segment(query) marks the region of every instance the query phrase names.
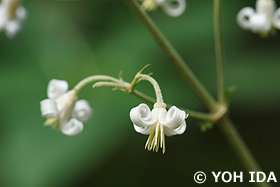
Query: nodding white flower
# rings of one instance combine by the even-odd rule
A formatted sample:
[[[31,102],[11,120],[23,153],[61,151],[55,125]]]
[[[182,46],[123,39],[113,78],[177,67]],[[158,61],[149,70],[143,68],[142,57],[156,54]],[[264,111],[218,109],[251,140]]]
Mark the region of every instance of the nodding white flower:
[[[92,110],[86,100],[77,100],[77,90],[71,90],[67,92],[68,88],[68,84],[66,81],[53,79],[49,82],[47,92],[49,99],[42,100],[40,103],[42,116],[47,118],[45,125],[53,127],[61,130],[61,132],[69,136],[74,136],[82,132],[83,128],[83,122],[88,121],[92,114]],[[70,116],[72,118],[69,120]]]
[[[3,30],[4,30],[9,38],[11,38],[15,37],[15,35],[19,33],[21,29],[21,23],[26,19],[27,13],[25,8],[21,6],[20,5],[20,0],[2,0],[2,2],[0,5],[0,31]]]
[[[179,16],[185,11],[186,7],[186,0],[143,0],[142,5],[142,6],[145,10],[150,11],[155,9],[159,6],[162,7],[162,8],[165,12],[167,14],[170,16],[176,17]]]
[[[274,32],[274,28],[280,29],[280,10],[275,11],[276,7],[276,4],[274,0],[257,0],[256,3],[256,7],[255,11],[254,9],[250,7],[246,7],[240,10],[237,16],[237,21],[241,28],[242,28],[246,30],[250,30],[255,33],[258,33],[264,36],[266,36]]]
[[[149,151],[153,149],[153,151],[158,151],[159,147],[161,147],[164,154],[165,150],[165,135],[170,136],[182,134],[186,129],[186,124],[185,120],[188,116],[188,114],[174,106],[173,106],[167,111],[165,106],[158,106],[155,104],[153,109],[151,112],[149,108],[146,104],[141,104],[134,108],[130,112],[130,117],[134,127],[135,131],[136,131],[142,134],[149,135],[148,139],[145,146]]]

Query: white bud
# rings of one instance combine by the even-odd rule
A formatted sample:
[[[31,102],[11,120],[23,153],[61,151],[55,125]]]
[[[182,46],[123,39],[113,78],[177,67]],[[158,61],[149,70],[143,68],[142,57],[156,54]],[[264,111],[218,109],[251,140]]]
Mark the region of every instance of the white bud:
[[[73,115],[72,116],[77,119],[83,122],[85,122],[89,120],[92,114],[92,110],[89,104],[86,100],[78,100],[75,105],[73,112]]]
[[[169,15],[175,17],[179,16],[185,11],[186,7],[186,1],[184,0],[166,0],[162,3],[162,7],[165,12]]]
[[[280,8],[278,8],[275,12],[273,16],[273,21],[272,19],[274,27],[277,27],[275,28],[280,29]]]
[[[43,117],[49,118],[53,118],[58,116],[59,112],[57,108],[57,105],[55,100],[51,99],[45,99],[40,102],[41,113]]]
[[[75,136],[82,132],[83,130],[83,123],[80,121],[74,118],[71,119],[64,125],[59,128],[61,128],[61,132],[66,135],[71,136]]]
[[[251,21],[250,23],[251,17],[255,14],[255,10],[253,8],[249,7],[244,7],[246,8],[241,9],[237,15],[237,22],[242,29],[249,30],[251,27]]]
[[[47,90],[47,94],[49,98],[53,99],[57,98],[63,94],[68,90],[68,85],[67,81],[61,80],[53,79],[49,82]]]

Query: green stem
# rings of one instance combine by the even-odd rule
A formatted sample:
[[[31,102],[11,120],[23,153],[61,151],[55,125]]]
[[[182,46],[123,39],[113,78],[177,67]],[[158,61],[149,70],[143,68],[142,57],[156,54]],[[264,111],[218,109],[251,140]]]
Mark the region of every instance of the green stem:
[[[112,87],[133,95],[146,102],[151,104],[155,104],[156,102],[157,101],[153,98],[139,91],[134,89],[128,92],[125,90],[128,90],[130,88],[130,84],[128,82],[124,82],[98,82],[93,85],[93,88],[104,87]],[[186,112],[190,117],[201,120],[206,121],[214,121],[217,119],[219,119],[220,118],[215,116],[217,115],[214,113],[213,114],[209,113],[204,113],[191,110],[190,109],[180,108],[182,110]],[[172,105],[170,104],[166,104],[166,108],[168,109],[172,107]]]
[[[220,13],[221,15],[220,4],[220,0],[214,0],[214,31],[215,45],[216,59],[217,77],[217,88],[218,98],[218,102],[222,104],[224,101],[224,86],[223,59],[222,43],[221,34],[221,18]]]
[[[189,84],[206,106],[212,111],[216,111],[216,103],[214,99],[200,82],[196,77],[189,67],[175,49],[161,32],[157,27],[155,24],[146,13],[140,6],[138,2],[134,0],[124,0],[131,9],[141,21],[151,34],[163,51],[169,58],[170,60],[174,65],[180,73]]]
[[[113,77],[104,75],[95,75],[88,77],[80,81],[74,88],[78,93],[85,85],[86,85],[92,82],[97,81],[106,81],[119,82],[119,80]]]
[[[229,143],[232,147],[244,166],[248,171],[261,171],[261,169],[257,162],[239,134],[232,123],[229,119],[229,118],[225,116],[218,122],[218,126],[225,136],[225,137]],[[267,187],[271,186],[271,185],[265,182],[261,183],[255,183],[255,185],[261,187]]]
[[[211,121],[215,120],[215,114],[208,113],[204,113],[191,110],[190,109],[180,108],[182,110],[186,112],[190,117],[201,120],[206,121]],[[133,90],[131,93],[131,94],[148,103],[153,104],[157,101],[153,98],[137,90]],[[166,104],[167,108],[168,109],[172,107],[174,105],[168,104]]]

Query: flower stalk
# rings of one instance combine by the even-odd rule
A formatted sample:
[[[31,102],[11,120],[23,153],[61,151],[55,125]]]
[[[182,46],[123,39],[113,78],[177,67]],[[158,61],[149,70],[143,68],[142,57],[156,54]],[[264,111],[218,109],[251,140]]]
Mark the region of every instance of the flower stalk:
[[[136,15],[151,34],[159,46],[168,57],[173,64],[188,83],[201,100],[211,112],[216,112],[220,107],[224,99],[223,67],[222,62],[222,47],[221,43],[220,22],[220,0],[214,0],[215,29],[215,41],[216,47],[218,80],[219,104],[218,104],[196,77],[194,74],[179,54],[166,38],[147,14],[139,5],[137,1],[133,0],[124,0],[128,6]],[[220,117],[217,122],[223,133],[231,145],[244,166],[248,171],[260,171],[260,168],[258,164],[255,160],[253,156],[241,137],[235,129],[234,126],[226,115],[225,116],[227,110],[226,108]],[[256,185],[261,186],[270,186],[266,183],[256,183]],[[222,108],[227,106],[222,106]]]
[[[224,102],[224,86],[223,59],[222,43],[221,30],[221,17],[220,0],[214,0],[214,24],[214,31],[215,45],[216,59],[217,77],[217,88],[218,102],[221,104],[225,103]]]
[[[125,2],[140,20],[150,33],[153,37],[159,46],[167,56],[176,68],[178,71],[188,83],[193,90],[194,90],[197,95],[203,102],[211,111],[216,111],[216,103],[214,99],[206,89],[200,82],[189,67],[175,49],[172,45],[158,28],[148,15],[140,6],[138,2],[134,0],[124,0]]]

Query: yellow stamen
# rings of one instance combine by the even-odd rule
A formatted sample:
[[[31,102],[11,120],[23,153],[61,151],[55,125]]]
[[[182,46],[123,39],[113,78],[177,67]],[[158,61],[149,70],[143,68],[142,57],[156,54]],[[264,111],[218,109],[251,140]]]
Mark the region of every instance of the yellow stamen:
[[[55,117],[57,118],[50,118],[45,121],[44,126],[48,126],[52,127],[52,129],[58,130],[59,128],[59,117]]]
[[[149,136],[145,146],[145,149],[148,149],[150,151],[152,150],[158,152],[160,146],[161,149],[162,148],[163,155],[165,152],[165,142],[164,129],[162,124],[161,124],[157,121],[154,125],[152,130]]]

